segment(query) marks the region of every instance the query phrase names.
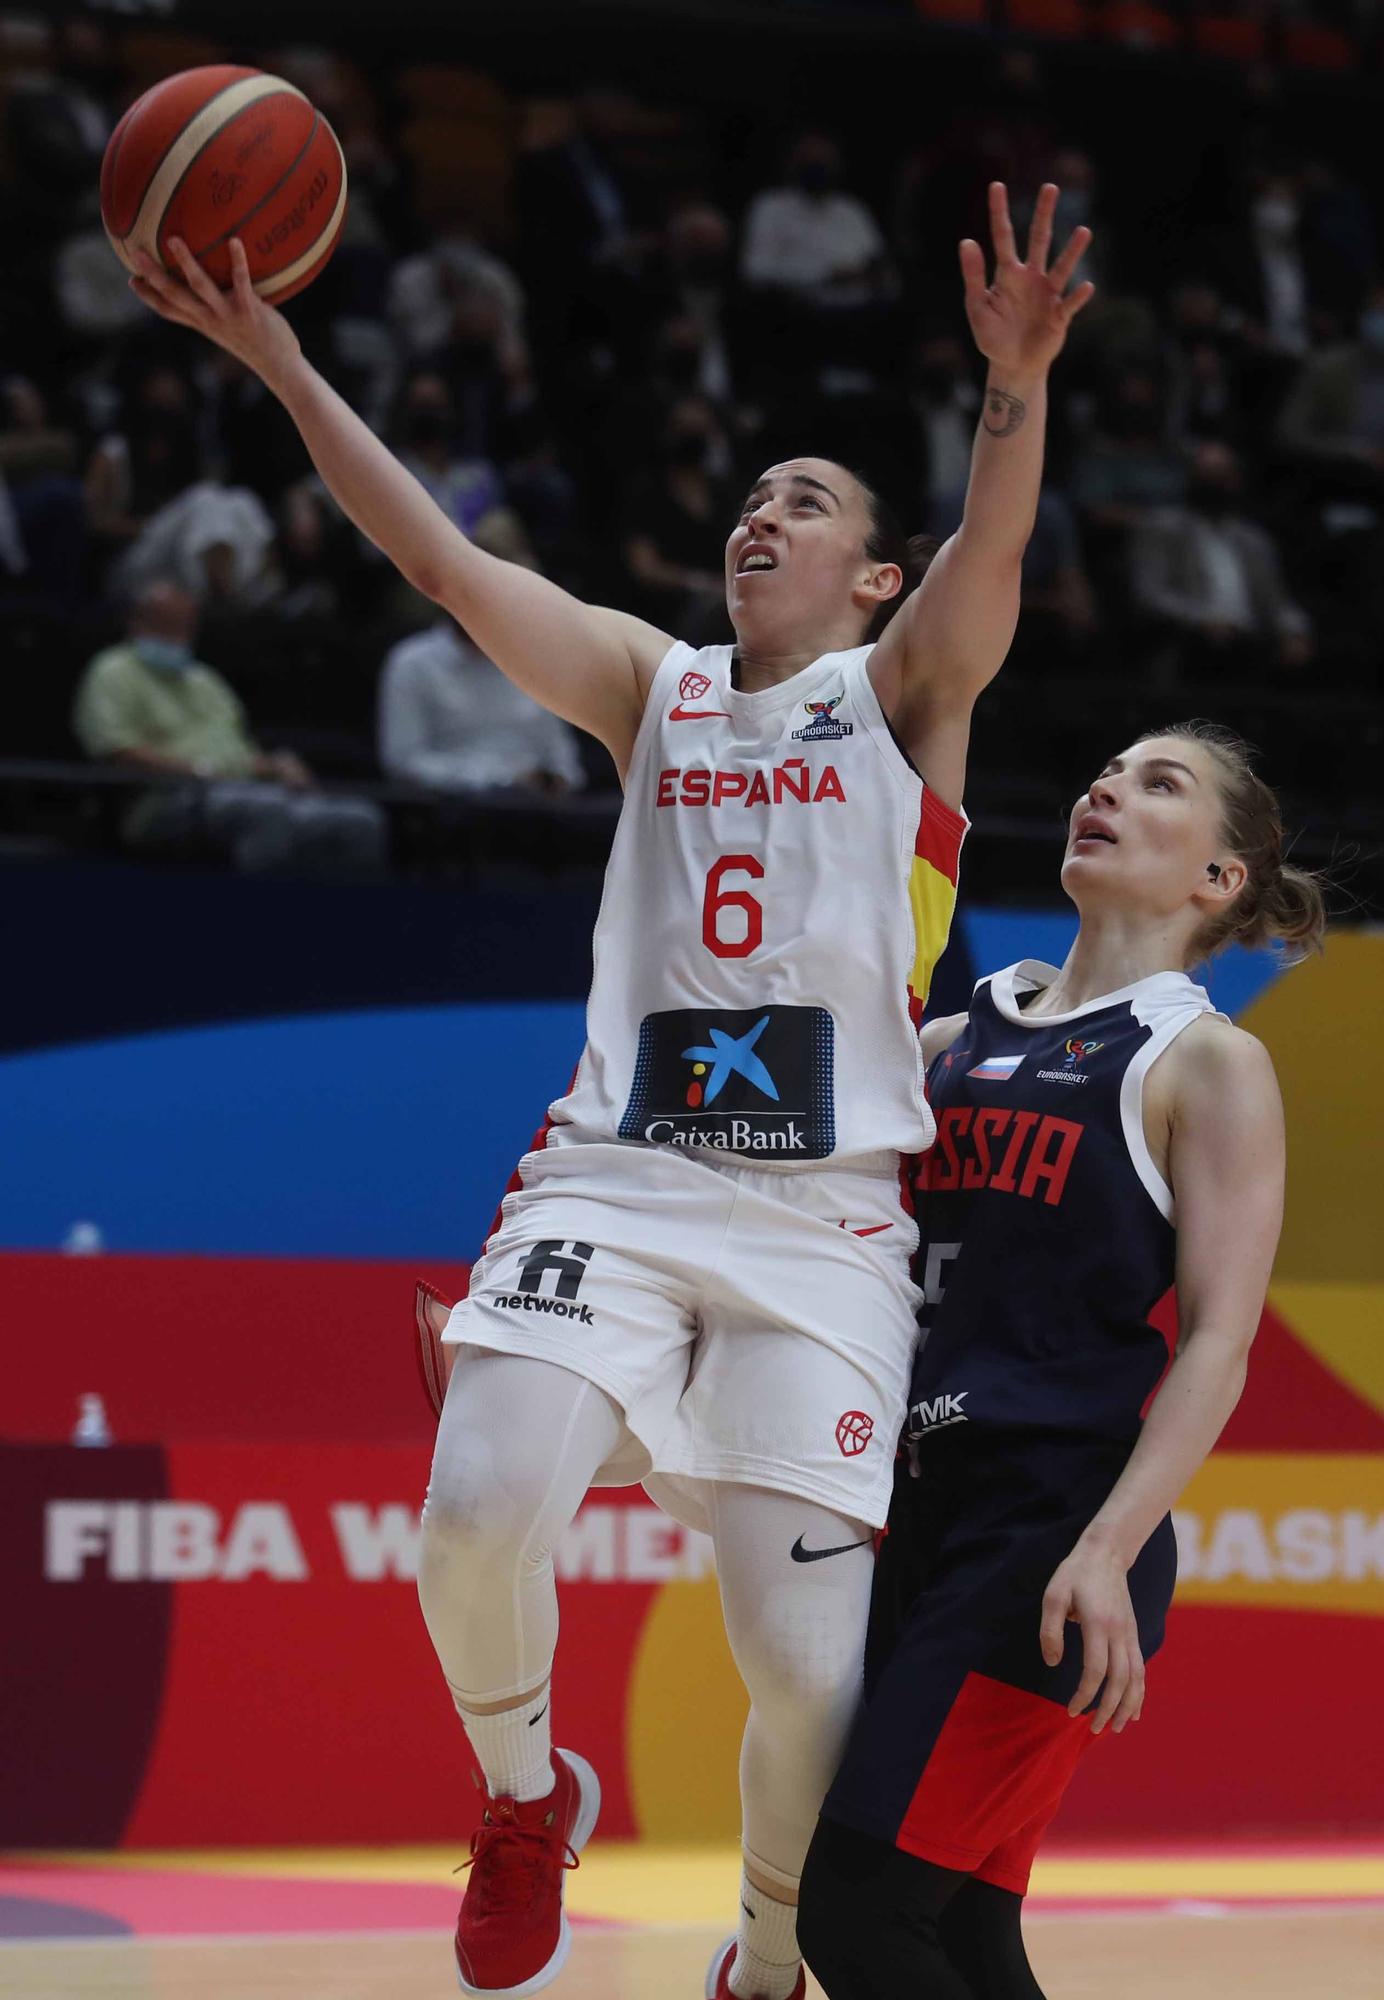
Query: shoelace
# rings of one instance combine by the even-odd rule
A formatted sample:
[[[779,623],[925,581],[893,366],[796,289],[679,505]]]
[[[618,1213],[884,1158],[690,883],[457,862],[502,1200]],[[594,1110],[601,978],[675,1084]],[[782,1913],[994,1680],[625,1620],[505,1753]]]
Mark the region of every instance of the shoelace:
[[[565,1872],[579,1867],[579,1856],[553,1826],[528,1826],[487,1820],[472,1836],[470,1859],[453,1872],[458,1874],[483,1862],[487,1864],[474,1879],[468,1895],[479,1898],[478,1916],[511,1912],[527,1906],[533,1899],[544,1872],[555,1860]],[[554,1848],[562,1851],[560,1859],[553,1855]]]

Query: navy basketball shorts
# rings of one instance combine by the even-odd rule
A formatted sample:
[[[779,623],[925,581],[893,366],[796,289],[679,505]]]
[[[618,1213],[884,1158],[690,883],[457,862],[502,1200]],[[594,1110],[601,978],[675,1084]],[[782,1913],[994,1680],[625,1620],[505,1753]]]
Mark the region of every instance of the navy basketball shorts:
[[[1091,1736],[1090,1717],[1066,1714],[1082,1673],[1081,1628],[1069,1623],[1063,1660],[1049,1669],[1039,1645],[1042,1598],[1052,1575],[1109,1493],[1132,1447],[1073,1437],[990,1432],[962,1424],[919,1445],[920,1478],[900,1454],[891,1509],[876,1571],[862,1708],[822,1814],[924,1860],[1019,1894],[1025,1893],[1034,1856]],[[1160,1644],[1177,1571],[1172,1521],[1165,1517],[1133,1564],[1129,1578],[1143,1656],[1150,1659]]]

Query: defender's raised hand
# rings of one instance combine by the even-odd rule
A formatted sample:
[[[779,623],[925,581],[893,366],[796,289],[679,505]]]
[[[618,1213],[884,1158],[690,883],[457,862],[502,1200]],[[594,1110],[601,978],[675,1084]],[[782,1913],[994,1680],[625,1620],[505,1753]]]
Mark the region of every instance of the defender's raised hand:
[[[129,281],[136,295],[165,318],[200,333],[235,356],[273,388],[277,377],[300,353],[298,340],[281,313],[254,293],[244,246],[237,237],[228,245],[232,270],[232,288],[222,291],[179,238],[171,238],[168,246],[182,276],[171,274],[145,252],[136,252],[138,274]]]
[[[1068,296],[1067,288],[1091,239],[1091,230],[1079,226],[1049,270],[1048,261],[1059,189],[1049,182],[1040,189],[1030,227],[1026,262],[1018,257],[1005,184],[992,182],[989,189],[990,222],[995,254],[994,280],[987,286],[985,253],[975,239],[963,239],[959,250],[968,319],[978,348],[993,366],[1025,377],[1045,372],[1062,348],[1072,321],[1093,295],[1095,286],[1086,280]]]

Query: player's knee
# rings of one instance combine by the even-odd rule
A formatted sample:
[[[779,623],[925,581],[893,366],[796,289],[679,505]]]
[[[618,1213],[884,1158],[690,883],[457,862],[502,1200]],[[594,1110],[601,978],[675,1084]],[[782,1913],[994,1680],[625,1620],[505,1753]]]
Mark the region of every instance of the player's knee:
[[[514,1495],[497,1479],[485,1442],[477,1440],[474,1449],[449,1452],[445,1460],[435,1460],[422,1515],[420,1574],[424,1569],[461,1565],[484,1560],[504,1550],[514,1548],[521,1531]]]
[[[853,1709],[858,1697],[862,1667],[858,1633],[843,1633],[837,1620],[827,1617],[807,1623],[795,1617],[776,1622],[770,1615],[736,1637],[735,1657],[753,1704],[764,1714],[775,1713],[811,1728],[842,1711]]]

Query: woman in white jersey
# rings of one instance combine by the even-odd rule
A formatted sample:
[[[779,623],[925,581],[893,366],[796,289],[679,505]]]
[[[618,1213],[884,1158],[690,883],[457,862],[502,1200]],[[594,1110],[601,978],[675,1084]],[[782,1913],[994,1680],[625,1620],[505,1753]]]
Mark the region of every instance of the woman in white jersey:
[[[456,1937],[458,1978],[474,1994],[531,1994],[557,1974],[567,1951],[562,1874],[594,1826],[600,1788],[583,1759],[551,1750],[549,1684],[558,1623],[550,1549],[591,1485],[648,1476],[668,1506],[713,1534],[728,1636],[752,1700],[741,1763],[745,1848],[741,1927],[713,1961],[707,1994],[781,2000],[804,1991],[794,1926],[801,1863],[859,1691],[873,1530],[883,1522],[914,1337],[913,1222],[900,1193],[900,1164],[931,1141],[915,1029],[954,901],[970,711],[1009,649],[1040,485],[1048,372],[1092,286],[1069,287],[1090,232],[1080,229],[1048,268],[1057,188],[1042,189],[1022,262],[999,184],[992,187],[993,282],[978,243],[960,246],[968,316],[989,370],[963,523],[872,645],[903,585],[906,560],[872,491],[837,463],[807,457],[770,467],[755,484],[726,547],[727,597],[738,645],[692,651],[633,617],[580,603],[547,581],[475,550],[302,357],[286,320],[255,298],[238,244],[233,291],[220,294],[182,243],[172,245],[181,279],[144,262],[140,296],[238,355],[285,404],[330,489],[354,522],[528,694],[607,744],[626,790],[598,925],[586,1049],[572,1089],[525,1160],[445,1338],[457,1347],[425,1511],[419,1590],[431,1636],[485,1782],[486,1806]]]

